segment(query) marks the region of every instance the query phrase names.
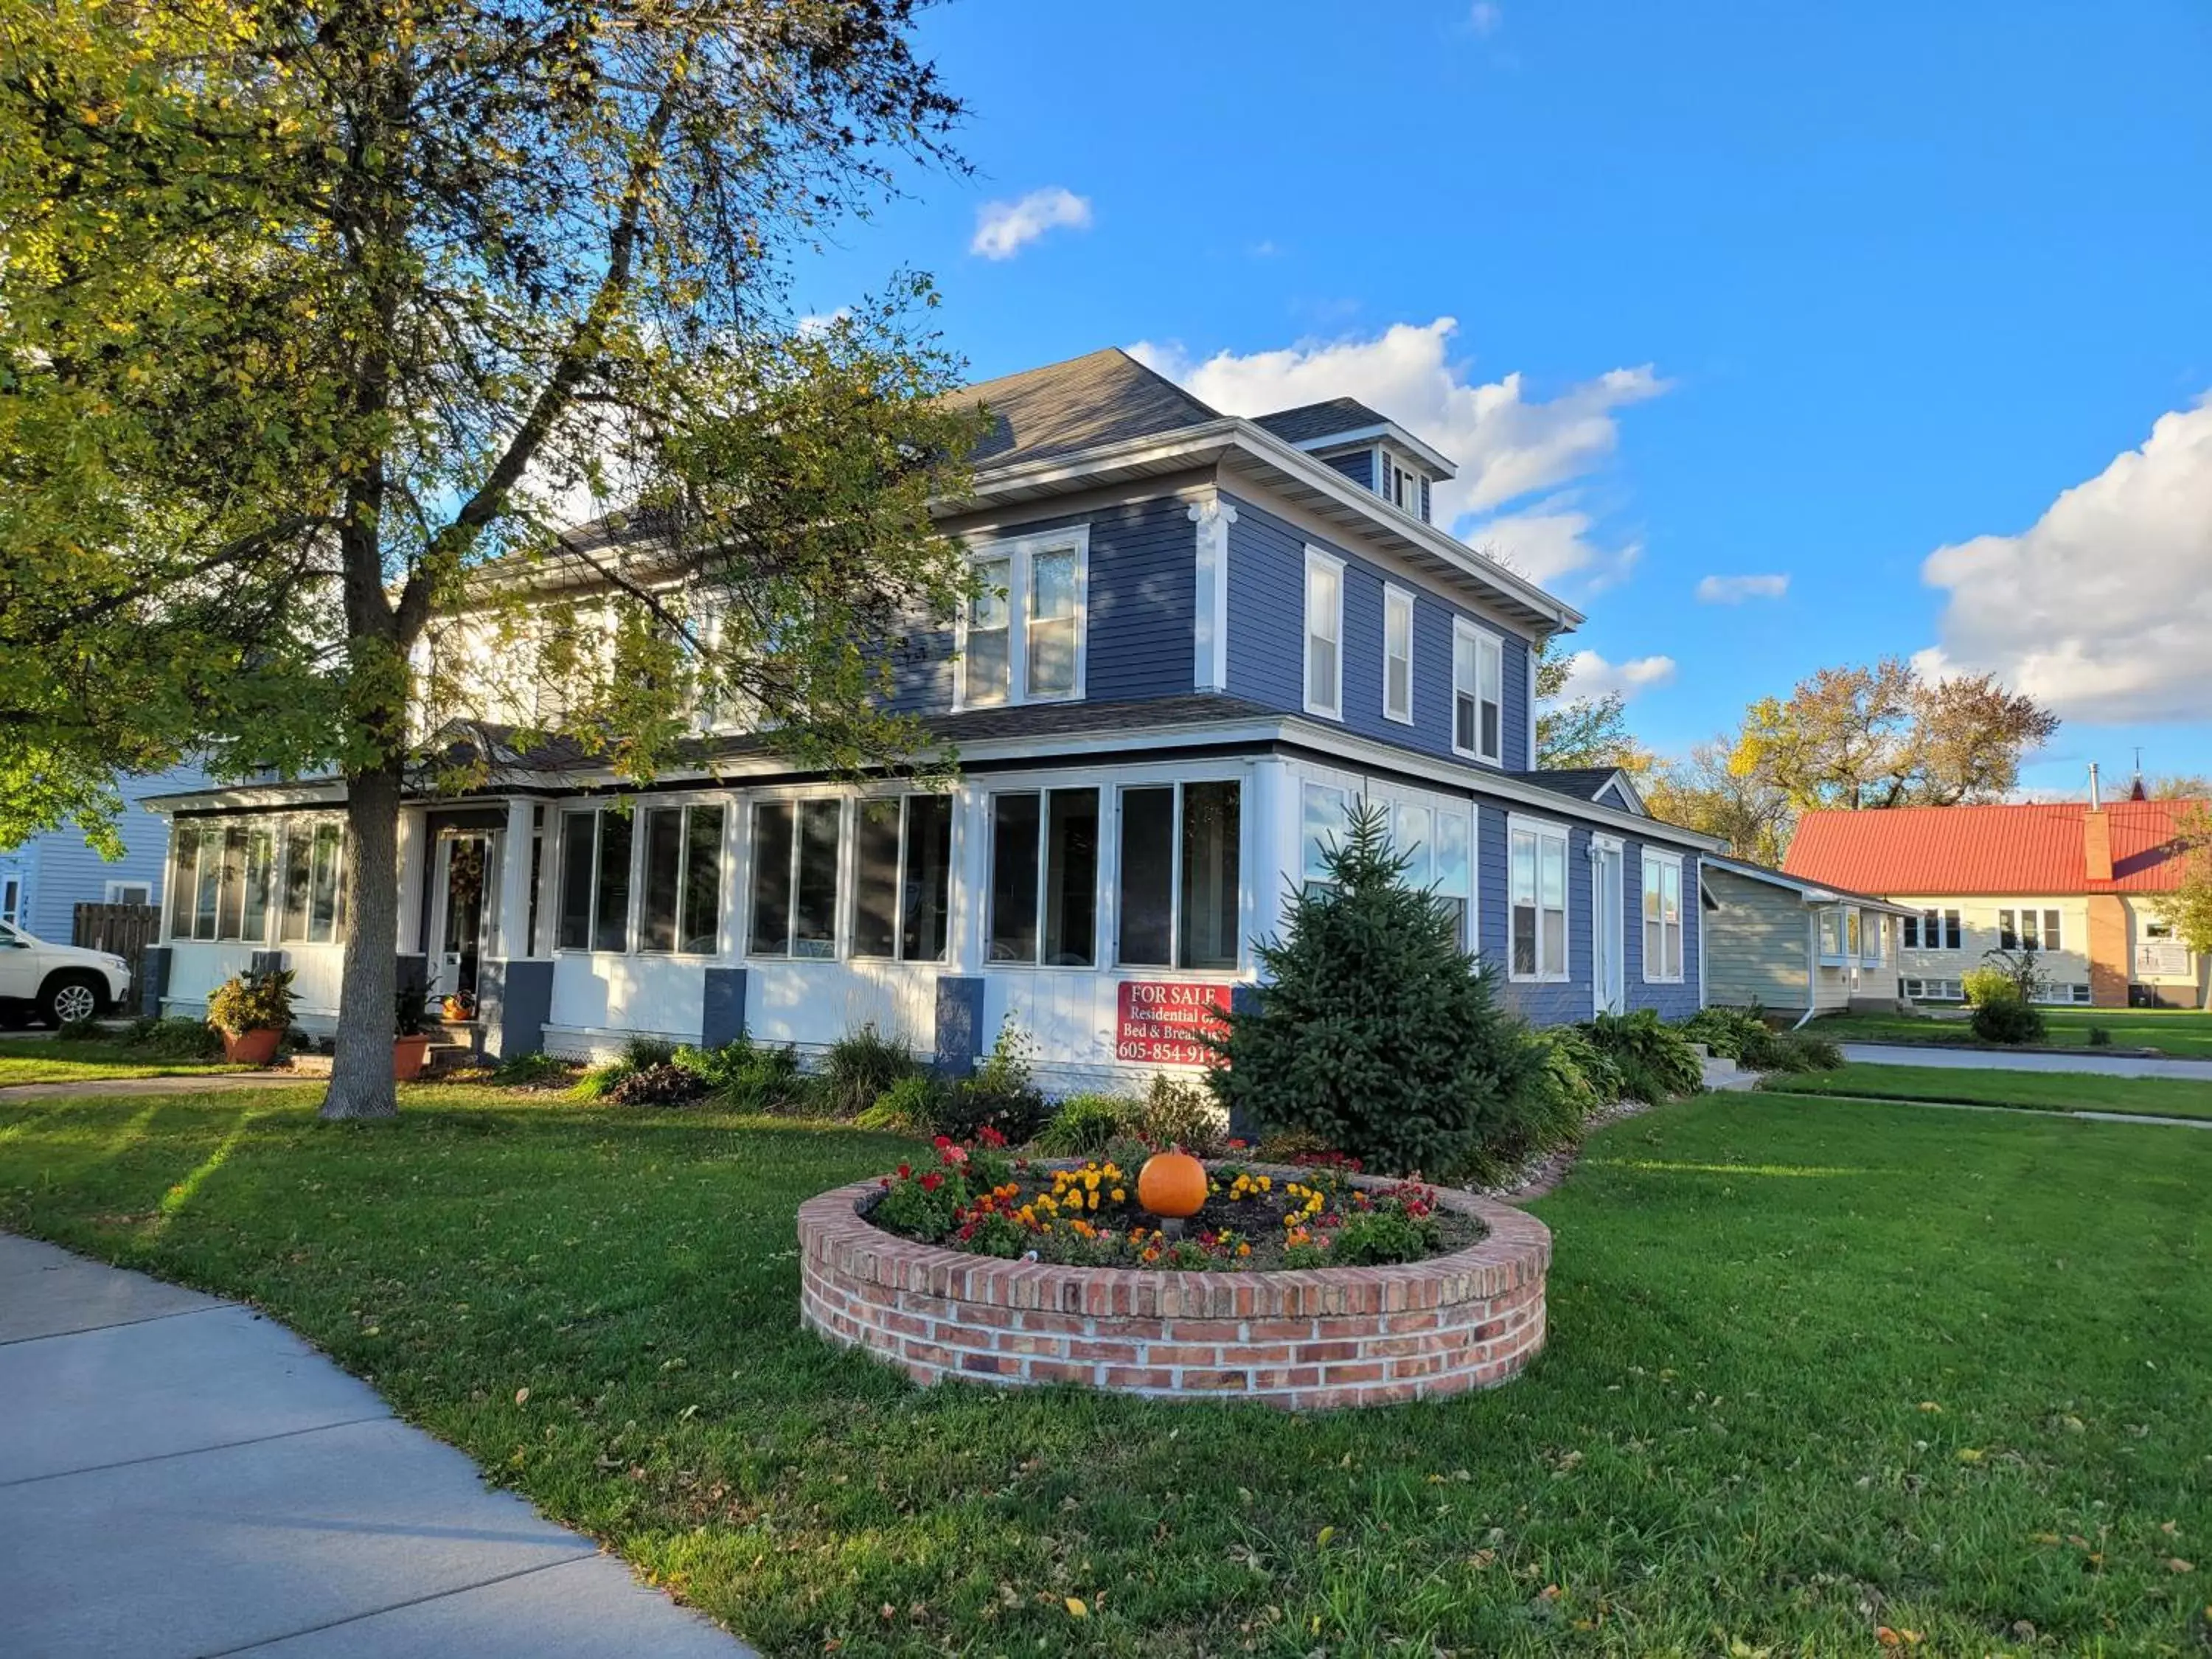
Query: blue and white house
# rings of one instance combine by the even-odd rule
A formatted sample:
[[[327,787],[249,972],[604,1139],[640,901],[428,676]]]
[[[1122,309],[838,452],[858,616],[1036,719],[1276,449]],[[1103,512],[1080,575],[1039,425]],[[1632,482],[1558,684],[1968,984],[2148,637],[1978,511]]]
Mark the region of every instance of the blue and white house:
[[[1191,1059],[1176,1023],[1255,979],[1254,954],[1358,799],[1385,804],[1419,880],[1449,902],[1509,999],[1540,1023],[1645,1006],[1681,1017],[1702,1005],[1699,863],[1716,842],[1653,819],[1623,775],[1534,769],[1534,655],[1543,639],[1579,623],[1579,613],[1430,521],[1430,495],[1454,465],[1382,414],[1346,398],[1250,419],[1223,416],[1115,349],[975,387],[994,421],[966,498],[941,508],[990,589],[951,629],[908,650],[896,696],[959,753],[958,780],[942,792],[804,775],[743,732],[705,732],[697,764],[635,791],[592,762],[511,772],[481,796],[417,799],[402,813],[402,950],[435,990],[472,993],[488,1051],[601,1052],[641,1031],[710,1044],[735,1036],[818,1047],[867,1022],[953,1066],[969,1062],[1010,1019],[1036,1039],[1041,1078],[1058,1088],[1127,1083]],[[337,878],[342,786],[313,781],[193,792],[155,802],[174,824],[165,1003],[187,1012],[256,953],[283,952],[311,1021],[334,1012],[344,911]]]

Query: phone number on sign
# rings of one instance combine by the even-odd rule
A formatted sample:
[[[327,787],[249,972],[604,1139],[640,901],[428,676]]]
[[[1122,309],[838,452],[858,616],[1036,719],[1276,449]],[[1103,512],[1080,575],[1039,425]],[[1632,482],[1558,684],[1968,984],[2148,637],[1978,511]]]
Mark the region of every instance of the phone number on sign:
[[[1213,1063],[1217,1056],[1201,1043],[1164,1039],[1122,1038],[1117,1044],[1116,1058],[1122,1060],[1162,1065],[1200,1066]]]

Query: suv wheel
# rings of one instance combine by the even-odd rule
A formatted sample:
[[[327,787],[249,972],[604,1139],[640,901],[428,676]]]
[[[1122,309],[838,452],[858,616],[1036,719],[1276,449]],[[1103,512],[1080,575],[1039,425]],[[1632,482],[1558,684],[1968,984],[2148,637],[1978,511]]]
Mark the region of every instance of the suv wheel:
[[[106,1002],[102,989],[89,975],[64,974],[52,977],[41,989],[39,1000],[40,1012],[46,1023],[58,1029],[64,1024],[97,1017]]]

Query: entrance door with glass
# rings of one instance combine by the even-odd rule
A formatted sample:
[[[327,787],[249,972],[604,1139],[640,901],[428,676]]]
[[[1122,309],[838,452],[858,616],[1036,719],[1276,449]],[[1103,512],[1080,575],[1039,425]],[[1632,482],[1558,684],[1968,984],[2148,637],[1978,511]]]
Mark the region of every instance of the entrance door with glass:
[[[1620,842],[1594,838],[1591,852],[1594,1011],[1620,1013],[1626,1010],[1625,933],[1625,886],[1623,851]]]
[[[477,994],[481,960],[493,951],[498,910],[499,831],[454,831],[440,836],[437,844],[431,936],[435,947],[431,963],[430,990],[433,999],[458,996],[472,1012]]]

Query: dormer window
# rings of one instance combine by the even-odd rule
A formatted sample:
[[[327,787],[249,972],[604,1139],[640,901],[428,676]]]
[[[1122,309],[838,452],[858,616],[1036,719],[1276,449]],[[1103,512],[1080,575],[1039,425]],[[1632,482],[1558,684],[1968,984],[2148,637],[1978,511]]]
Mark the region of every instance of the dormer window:
[[[1393,504],[1416,518],[1426,520],[1425,476],[1407,467],[1395,456],[1386,450],[1380,456],[1382,494]]]

